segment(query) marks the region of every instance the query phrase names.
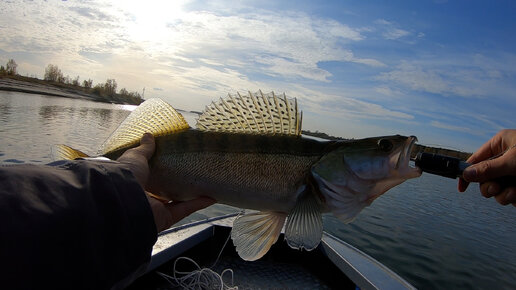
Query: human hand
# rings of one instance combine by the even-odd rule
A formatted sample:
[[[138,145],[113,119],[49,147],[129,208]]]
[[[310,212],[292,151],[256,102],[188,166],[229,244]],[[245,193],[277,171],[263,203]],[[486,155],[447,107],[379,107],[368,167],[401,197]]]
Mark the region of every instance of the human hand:
[[[468,186],[469,182],[479,182],[482,195],[487,198],[494,197],[500,204],[505,205],[511,203],[516,207],[516,130],[511,130],[507,129],[499,132],[476,151],[466,162],[474,164],[463,171],[463,179],[459,179],[458,190],[461,192],[465,191]],[[510,184],[505,186],[495,179],[505,177],[505,180],[510,179]]]
[[[207,197],[200,197],[189,201],[165,203],[147,195],[148,200],[151,207],[158,232],[163,231],[187,216],[196,211],[202,209],[215,203],[215,200]],[[117,160],[129,169],[133,174],[144,190],[149,176],[149,170],[148,161],[154,153],[155,149],[155,143],[153,134],[145,133],[142,138],[138,147],[127,150]]]

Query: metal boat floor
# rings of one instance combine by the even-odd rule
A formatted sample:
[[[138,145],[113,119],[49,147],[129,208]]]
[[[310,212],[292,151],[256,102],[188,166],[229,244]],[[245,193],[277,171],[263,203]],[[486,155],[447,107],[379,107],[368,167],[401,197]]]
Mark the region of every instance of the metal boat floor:
[[[304,267],[296,264],[286,263],[281,263],[266,261],[258,261],[251,263],[242,263],[241,259],[237,257],[224,257],[213,270],[219,273],[226,269],[232,269],[234,272],[234,286],[238,286],[238,289],[271,289],[275,288],[288,289],[332,289],[331,284],[316,275]]]
[[[215,266],[211,268],[230,233],[230,228],[216,228],[217,233],[211,238],[184,252],[180,256],[191,258],[202,267],[209,267],[220,275],[224,269],[233,269],[234,278],[232,285],[229,273],[224,274],[224,282],[229,286],[236,286],[240,289],[356,289],[355,284],[350,280],[332,263],[317,250],[311,252],[301,251],[293,251],[281,240],[260,260],[251,262],[242,260],[236,252],[230,240],[225,247]],[[173,277],[174,258],[152,272],[138,279],[129,289],[184,289],[178,286],[170,284],[166,279],[158,275],[155,271],[161,272]],[[193,264],[186,260],[182,260],[177,263],[177,270],[185,272],[195,270]]]
[[[169,276],[174,276],[174,261],[178,260],[176,270],[187,274],[199,269],[195,264],[179,257],[190,258],[202,268],[208,268],[220,274],[226,269],[232,269],[234,280],[232,285],[229,273],[224,274],[224,282],[230,286],[236,286],[240,289],[395,289],[415,289],[412,285],[388,268],[363,252],[325,232],[318,247],[311,252],[294,250],[287,245],[282,234],[266,255],[257,261],[244,261],[237,254],[231,240],[224,246],[230,235],[232,223],[237,213],[174,227],[159,234],[158,240],[153,248],[151,261],[146,274],[135,281],[128,289],[185,289],[181,286],[172,285],[158,273],[163,273]],[[211,281],[206,285],[217,284],[221,282]],[[220,252],[220,258],[216,262]]]

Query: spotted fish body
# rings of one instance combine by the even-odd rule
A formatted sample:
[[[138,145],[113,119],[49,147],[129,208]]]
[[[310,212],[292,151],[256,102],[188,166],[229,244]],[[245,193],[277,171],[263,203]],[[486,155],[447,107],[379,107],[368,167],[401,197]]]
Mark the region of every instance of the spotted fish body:
[[[230,96],[210,105],[200,117],[196,129],[191,129],[180,114],[162,100],[152,99],[139,106],[102,146],[99,154],[115,159],[129,148],[137,145],[143,132],[152,132],[156,137],[156,151],[149,163],[151,171],[147,190],[164,198],[177,201],[189,200],[199,196],[209,196],[221,203],[243,208],[257,210],[240,217],[235,221],[232,232],[232,239],[241,257],[247,260],[255,260],[263,256],[276,241],[285,223],[285,237],[291,247],[311,250],[318,245],[322,236],[322,220],[321,213],[330,211],[344,222],[350,222],[362,209],[387,190],[409,178],[418,177],[422,172],[408,166],[409,154],[416,137],[388,136],[349,141],[319,141],[301,136],[301,115],[298,111],[296,102],[285,97],[279,98],[272,93],[265,95],[260,92],[246,96]],[[59,151],[63,157],[77,155],[77,151],[63,147]]]
[[[151,161],[151,178],[149,184],[150,190],[171,199],[187,200],[193,198],[192,194],[210,196],[222,203],[244,208],[265,211],[288,212],[294,205],[297,199],[296,191],[306,180],[310,173],[311,166],[322,156],[326,144],[308,139],[286,136],[269,137],[261,135],[251,135],[190,130],[175,135],[162,137],[157,140],[157,153]],[[164,187],[167,191],[159,192]]]

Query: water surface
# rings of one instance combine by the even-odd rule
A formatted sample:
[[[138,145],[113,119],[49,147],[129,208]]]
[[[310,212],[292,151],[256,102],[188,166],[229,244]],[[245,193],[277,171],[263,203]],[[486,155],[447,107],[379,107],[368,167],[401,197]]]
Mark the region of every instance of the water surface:
[[[456,181],[425,174],[420,178],[410,180],[388,192],[363,211],[353,223],[344,225],[331,215],[324,215],[324,226],[327,231],[367,253],[392,269],[417,287],[423,289],[516,289],[516,208],[499,206],[494,200],[481,197],[477,186],[472,186],[466,193],[460,194],[456,192]],[[54,144],[66,144],[90,154],[95,154],[97,149],[134,107],[99,103],[88,101],[0,91],[0,163],[11,164],[28,162],[33,163],[50,163],[50,147]],[[190,216],[185,222],[232,212],[237,209],[222,205],[215,205]],[[194,114],[184,113],[190,125],[195,118]]]

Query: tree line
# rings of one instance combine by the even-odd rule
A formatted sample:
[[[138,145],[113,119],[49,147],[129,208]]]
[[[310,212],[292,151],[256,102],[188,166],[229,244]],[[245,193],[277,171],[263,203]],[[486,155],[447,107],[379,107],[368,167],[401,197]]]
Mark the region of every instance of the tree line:
[[[72,79],[69,75],[65,76],[64,75],[57,65],[49,64],[45,67],[44,80],[47,83],[57,86],[71,88],[99,96],[106,101],[117,102],[123,101],[135,104],[140,104],[143,100],[142,96],[137,91],[131,91],[131,92],[124,88],[120,89],[117,93],[117,83],[115,79],[107,79],[105,83],[99,83],[93,86],[93,80],[89,79],[84,79],[81,83],[79,75]],[[13,59],[9,59],[5,67],[0,65],[0,76],[18,76],[17,71],[17,64]]]
[[[62,83],[74,86],[81,86],[85,89],[94,94],[105,97],[116,97],[119,95],[125,98],[133,99],[140,102],[139,103],[143,102],[142,96],[137,92],[134,91],[130,92],[127,89],[123,88],[117,93],[117,83],[115,79],[107,79],[105,83],[100,83],[93,86],[93,82],[91,79],[83,80],[81,84],[80,77],[70,78],[68,75],[64,76],[60,69],[59,69],[57,65],[50,64],[45,68],[44,80],[51,82]]]
[[[0,67],[0,75],[17,75],[17,66],[18,66],[14,60],[13,59],[9,59],[5,67],[2,64]]]

